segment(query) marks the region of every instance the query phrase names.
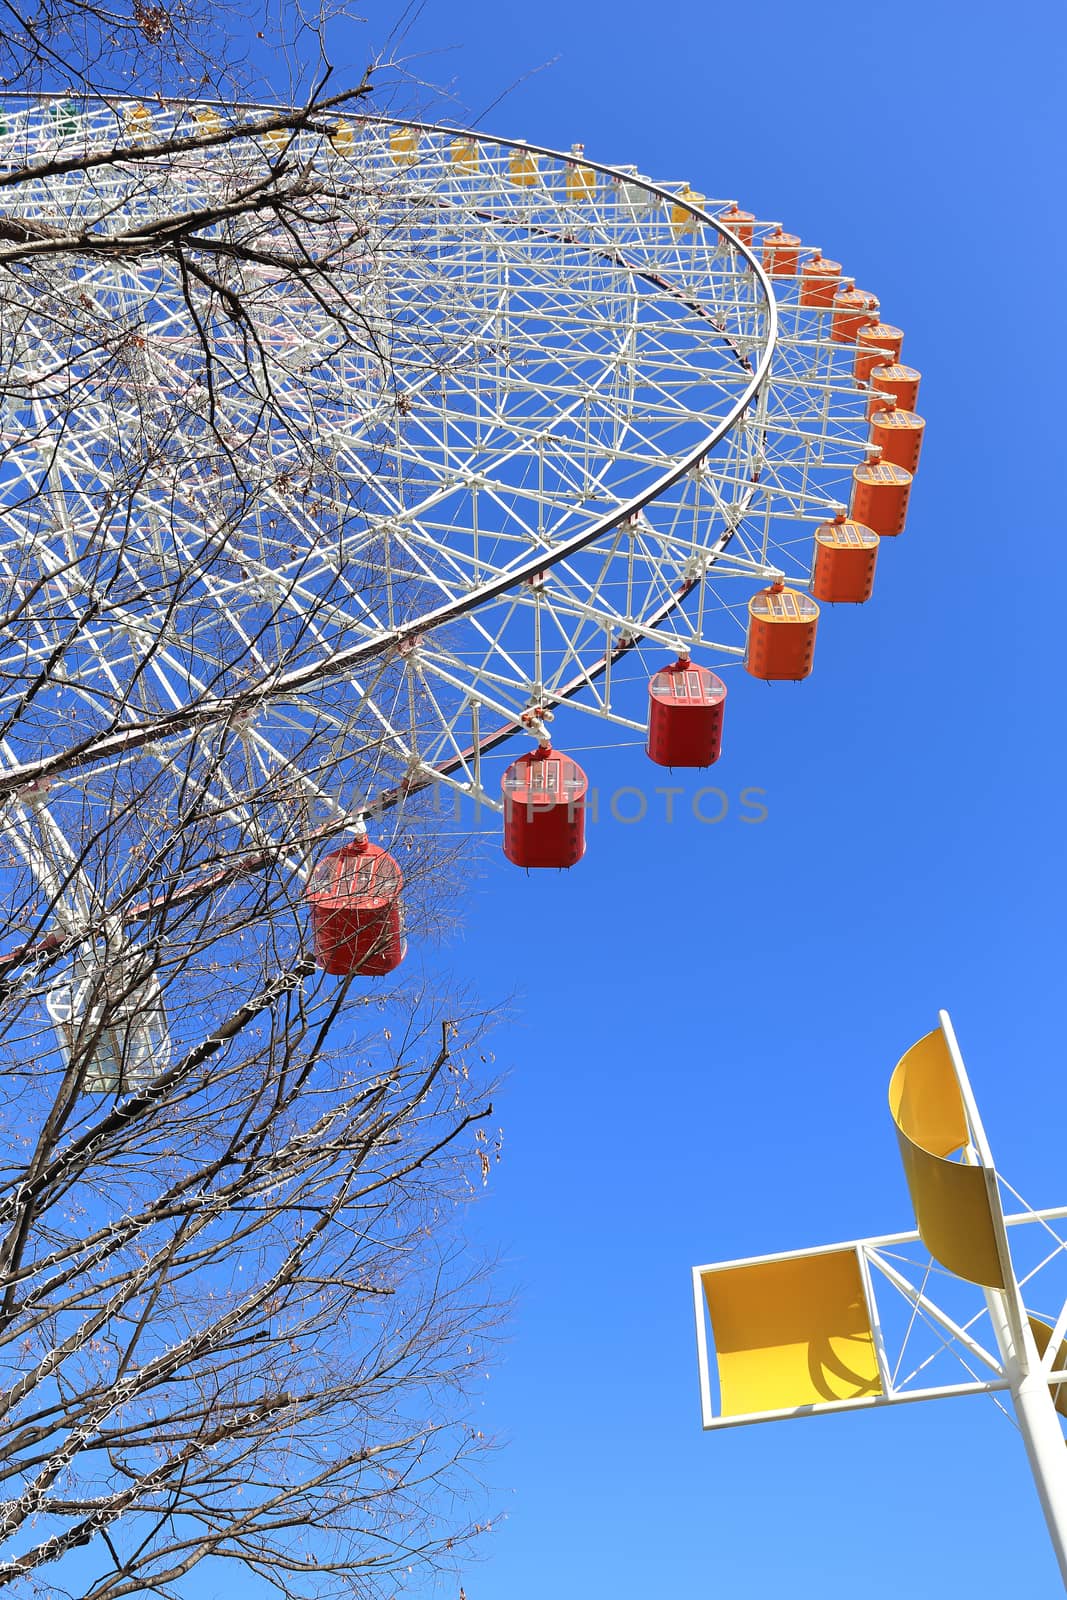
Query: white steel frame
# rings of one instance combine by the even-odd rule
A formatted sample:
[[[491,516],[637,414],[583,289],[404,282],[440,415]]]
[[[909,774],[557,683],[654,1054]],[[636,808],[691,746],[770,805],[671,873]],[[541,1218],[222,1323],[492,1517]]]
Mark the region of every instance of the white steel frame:
[[[95,540],[135,581],[142,564],[200,574],[188,610],[208,610],[249,672],[237,680],[217,643],[145,595],[81,626],[76,661],[56,693],[83,736],[44,751],[11,744],[0,767],[0,799],[39,878],[49,880],[49,841],[79,804],[105,804],[118,769],[155,777],[192,760],[206,768],[239,850],[306,874],[309,843],[438,781],[482,806],[499,807],[498,775],[484,764],[496,747],[566,704],[636,734],[644,730],[643,681],[665,656],[698,649],[723,666],[743,659],[749,595],[772,579],[809,580],[813,528],[848,504],[852,469],[867,454],[866,390],[852,376],[852,348],[829,339],[830,311],[799,305],[799,279],[772,284],[758,261],[763,220],[749,248],[717,220],[727,204],[584,157],[458,129],[360,117],[340,131],[334,118],[314,119],[290,137],[285,153],[323,176],[364,247],[338,256],[347,342],[336,342],[337,323],[291,282],[279,297],[271,272],[249,265],[242,285],[276,403],[263,414],[264,386],[233,380],[217,394],[216,429],[242,453],[249,504],[231,527],[197,434],[196,336],[171,265],[147,253],[142,265],[66,255],[54,265],[54,299],[128,328],[135,348],[128,383],[103,394],[90,378],[93,335],[57,347],[32,295],[7,357],[30,400],[0,417],[0,578],[15,599],[40,580],[56,603],[35,616],[36,640],[10,664],[13,679],[42,671],[89,600],[79,565]],[[274,108],[216,109],[246,129],[234,143],[154,158],[152,144],[193,128],[201,107],[177,101],[153,107],[130,141],[131,101],[89,102],[55,116],[57,96],[12,101],[0,137],[0,189],[17,169],[19,211],[49,223],[114,228],[171,214],[178,189],[189,203],[213,203],[277,160],[278,142],[255,130]],[[287,750],[309,727],[352,726],[366,730],[364,760],[296,773],[309,817],[304,849],[247,804],[254,778],[290,770]],[[192,418],[193,433],[176,435],[183,475],[145,474],[120,538],[98,528],[99,508],[127,492],[107,446],[155,414]],[[241,552],[232,574],[204,561],[205,534]],[[117,731],[100,710],[143,682]],[[217,759],[221,729],[236,730],[234,758]],[[309,247],[331,249],[333,221],[318,236],[309,222]],[[87,922],[73,889],[61,922]],[[300,490],[310,439],[320,471]],[[452,159],[457,140],[476,153],[475,170]],[[88,176],[78,165],[85,150],[100,155]],[[224,370],[226,327],[213,332]]]
[[[886,1254],[895,1247],[920,1245],[920,1235],[914,1230],[708,1264],[692,1268],[702,1427],[712,1431],[765,1422],[906,1403],[924,1399],[974,1394],[988,1395],[1011,1389],[1011,1381],[1003,1354],[984,1345],[972,1334],[970,1320],[960,1323],[924,1289],[917,1288]],[[721,1271],[849,1251],[856,1253],[884,1393],[852,1399],[818,1402],[798,1407],[722,1416],[715,1414],[708,1312],[704,1289],[705,1279]],[[986,1368],[991,1376],[929,1387],[916,1384],[927,1358],[901,1379],[896,1373],[905,1349],[888,1350],[883,1333],[885,1296],[895,1293],[919,1310],[960,1346],[960,1359]],[[1053,1366],[1054,1356],[1067,1332],[1067,1305],[1065,1301],[1057,1333],[1036,1363],[1046,1384],[1067,1381],[1067,1370]],[[1037,1223],[1050,1224],[1067,1220],[1067,1206],[1014,1213],[1004,1218],[1008,1228]],[[1061,1240],[1053,1253],[1067,1255],[1067,1240]]]
[[[299,134],[300,154],[359,174],[354,201],[373,212],[381,255],[367,292],[388,344],[309,393],[295,378],[326,336],[302,303],[264,323],[262,334],[305,427],[336,438],[338,472],[375,499],[348,545],[385,544],[382,605],[370,607],[325,560],[320,531],[266,485],[250,530],[263,552],[244,551],[245,576],[209,596],[240,640],[244,613],[273,601],[294,627],[309,627],[326,590],[343,598],[314,658],[287,672],[267,661],[240,700],[260,723],[305,712],[304,697],[324,682],[346,684],[370,706],[404,785],[445,778],[487,806],[500,803],[480,768],[486,749],[560,701],[637,732],[644,728],[609,669],[643,644],[671,653],[699,648],[730,663],[744,656],[745,604],[752,591],[778,576],[807,581],[812,528],[847,503],[852,468],[866,453],[865,391],[851,376],[851,350],[828,339],[829,313],[799,306],[795,282],[773,288],[755,254],[715,220],[724,202],[701,204],[686,185],[663,185],[580,156],[451,129],[360,119],[357,154],[338,155],[322,132]],[[193,738],[233,713],[233,695],[212,696],[191,663],[168,653],[155,669],[171,711],[143,716],[78,752],[23,759],[0,776],[0,789],[130,758],[147,746]],[[69,560],[100,488],[90,445],[107,425],[87,400],[74,431],[53,438],[40,401],[30,471],[48,455]],[[98,273],[97,294],[145,317],[145,388],[166,397],[180,379],[180,354],[190,335],[155,279],[145,288]],[[358,430],[382,420],[381,368],[391,361],[409,402],[411,420],[396,428],[385,466],[368,458]],[[451,395],[431,393],[440,368],[391,330],[412,303],[452,342]],[[47,151],[62,123],[31,107],[13,118],[0,148]],[[153,637],[152,616],[133,618],[126,662],[98,629],[86,635],[103,679],[127,673],[136,659],[135,632]],[[143,208],[162,203],[144,170],[94,174],[93,204],[107,184]],[[413,691],[381,702],[367,677],[383,657],[402,664]],[[16,515],[8,539],[62,568],[43,529]],[[87,142],[101,138],[123,114],[122,105],[93,107],[80,118]],[[189,186],[210,183],[222,157],[212,150],[186,162]],[[449,151],[459,137],[479,150],[478,176],[455,171]],[[513,185],[508,166],[520,151],[539,165],[533,188]],[[297,467],[297,444],[280,461],[276,439],[268,441],[271,479]],[[397,161],[389,141],[400,131],[416,140],[414,159]],[[594,174],[599,188],[572,199],[574,172]],[[77,216],[80,193],[73,179],[61,201]],[[280,547],[297,533],[300,555],[283,561]],[[201,504],[189,517],[190,538],[201,536]],[[54,185],[38,201],[54,218]],[[267,527],[272,503],[286,538]],[[364,805],[394,797],[388,783]],[[143,532],[159,539],[148,509]],[[91,711],[92,685],[78,691]],[[180,125],[186,106],[165,114]],[[403,228],[420,239],[417,257]]]

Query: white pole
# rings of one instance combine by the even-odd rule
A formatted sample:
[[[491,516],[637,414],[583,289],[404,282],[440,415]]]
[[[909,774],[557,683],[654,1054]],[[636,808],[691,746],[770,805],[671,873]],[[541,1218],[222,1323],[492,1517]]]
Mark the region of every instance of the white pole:
[[[991,1212],[1005,1288],[985,1290],[985,1298],[1020,1429],[1065,1590],[1067,1586],[1067,1449],[1048,1378],[1041,1364],[1010,1255],[993,1158],[948,1012],[940,1011],[939,1018],[957,1078],[970,1129],[973,1156],[986,1172]]]
[[[986,1298],[1017,1419],[1065,1589],[1067,1585],[1067,1449],[1048,1379],[1043,1370],[1029,1327],[1024,1322],[1023,1351],[1017,1349],[1003,1292],[987,1289]],[[1013,1277],[1007,1293],[1019,1296],[1018,1284]]]

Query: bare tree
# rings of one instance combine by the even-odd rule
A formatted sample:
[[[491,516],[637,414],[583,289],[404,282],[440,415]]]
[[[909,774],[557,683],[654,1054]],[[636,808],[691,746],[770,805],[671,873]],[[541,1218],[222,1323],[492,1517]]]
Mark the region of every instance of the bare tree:
[[[314,854],[360,818],[369,793],[392,818],[391,846],[404,869],[412,925],[430,926],[448,910],[453,863],[416,802],[399,813],[382,806],[411,786],[374,708],[406,694],[404,716],[413,741],[421,707],[394,655],[368,663],[365,682],[330,669],[355,602],[402,622],[421,607],[420,574],[390,570],[361,528],[360,478],[374,472],[374,439],[404,426],[409,373],[433,368],[432,331],[397,315],[383,289],[382,262],[404,248],[380,182],[351,161],[351,124],[372,80],[332,90],[321,54],[288,105],[239,114],[229,106],[172,98],[207,81],[231,96],[243,73],[222,29],[208,36],[187,8],[42,0],[31,12],[9,5],[0,72],[11,92],[62,83],[64,94],[10,102],[0,150],[0,796],[9,934],[0,953],[0,1584],[96,1599],[138,1593],[177,1594],[201,1562],[236,1562],[286,1596],[351,1591],[392,1596],[409,1571],[442,1560],[478,1523],[464,1498],[468,1460],[483,1442],[469,1421],[468,1384],[482,1365],[494,1315],[455,1224],[493,1154],[480,1023],[458,1000],[397,981],[323,978],[308,950],[303,884]],[[335,392],[339,363],[355,374],[370,420],[357,459],[340,459],[347,401]]]

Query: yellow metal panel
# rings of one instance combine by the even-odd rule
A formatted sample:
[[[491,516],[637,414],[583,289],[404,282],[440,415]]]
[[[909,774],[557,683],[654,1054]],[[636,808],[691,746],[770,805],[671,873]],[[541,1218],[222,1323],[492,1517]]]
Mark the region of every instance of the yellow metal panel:
[[[897,1127],[901,1155],[920,1235],[935,1259],[962,1278],[990,1287],[1003,1287],[1004,1281],[992,1219],[987,1174],[981,1167],[963,1165],[945,1158],[969,1142],[965,1111],[945,1037],[939,1028],[923,1038],[902,1057],[890,1079],[889,1104]]]
[[[1043,1357],[1050,1341],[1053,1330],[1051,1326],[1031,1314],[1028,1319],[1039,1355]],[[1067,1417],[1067,1382],[1055,1389],[1055,1408],[1062,1415]],[[1061,1343],[1054,1364],[1056,1368],[1062,1370],[1067,1368],[1067,1344]]]
[[[968,1132],[964,1108],[944,1033],[938,1028],[921,1039],[904,1054],[893,1073],[889,1093],[892,1114],[904,1135],[933,1155],[946,1156],[968,1144]]]
[[[850,1249],[746,1265],[705,1274],[703,1282],[711,1319],[719,1377],[721,1415],[729,1416],[793,1408],[810,1404],[882,1393],[875,1350],[856,1252]]]
[[[908,1139],[898,1127],[898,1140],[920,1236],[935,1259],[958,1276],[988,1287],[1004,1287],[1004,1280],[996,1245],[985,1170],[976,1166],[967,1166],[933,1155]]]

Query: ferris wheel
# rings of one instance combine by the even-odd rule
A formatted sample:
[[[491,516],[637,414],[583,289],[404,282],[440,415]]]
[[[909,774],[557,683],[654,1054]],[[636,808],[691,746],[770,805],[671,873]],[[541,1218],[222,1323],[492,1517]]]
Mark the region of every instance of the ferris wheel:
[[[363,823],[435,784],[505,813],[506,854],[523,866],[573,865],[583,851],[584,772],[553,743],[552,717],[564,705],[592,723],[624,728],[662,766],[708,766],[720,753],[727,665],[768,680],[805,678],[812,670],[820,601],[860,603],[871,595],[880,539],[901,533],[924,426],[914,410],[920,375],[900,362],[903,335],[832,258],[735,204],[585,157],[455,129],[375,118],[320,119],[293,131],[257,131],[257,109],[50,100],[9,107],[0,132],[0,170],[21,170],[20,214],[48,229],[91,224],[97,237],[142,231],[143,253],[66,255],[6,306],[0,567],[17,626],[0,659],[0,723],[36,684],[34,708],[0,743],[0,775],[14,848],[55,891],[60,937],[115,912],[71,841],[88,809],[197,773],[216,794],[227,840],[179,867],[195,883],[225,854],[246,864],[277,857],[310,885],[319,954],[359,965],[387,915],[389,963],[400,961],[397,864],[364,841]],[[311,176],[300,250],[328,268],[312,281],[281,272],[269,221],[227,256],[206,341],[203,304],[164,246],[174,204],[218,208],[284,163]],[[49,1008],[60,1031],[84,1012],[75,976]],[[144,996],[145,1062],[158,1055],[161,1010],[156,993]],[[310,846],[357,829],[322,877]],[[503,774],[493,752],[518,736],[526,741]],[[239,123],[236,139],[182,146]],[[227,323],[227,292],[245,309]]]

